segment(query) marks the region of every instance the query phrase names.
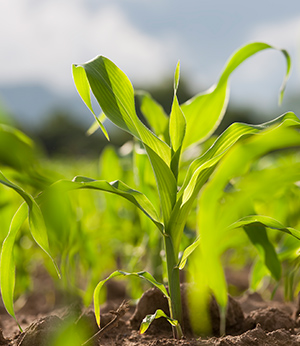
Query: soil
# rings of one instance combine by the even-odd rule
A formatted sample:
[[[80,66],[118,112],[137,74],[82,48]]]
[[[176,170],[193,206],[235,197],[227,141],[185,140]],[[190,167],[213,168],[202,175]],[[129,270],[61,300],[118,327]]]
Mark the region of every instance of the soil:
[[[183,298],[183,311],[184,321],[183,326],[185,338],[178,340],[173,339],[171,325],[164,319],[155,320],[145,334],[140,335],[138,330],[141,320],[148,314],[152,314],[159,308],[168,313],[167,301],[160,291],[154,288],[145,292],[136,306],[124,303],[126,293],[124,288],[119,281],[110,281],[108,289],[108,299],[101,309],[101,324],[99,330],[92,308],[87,309],[82,307],[80,301],[72,298],[73,302],[64,307],[57,306],[53,309],[47,301],[47,290],[30,295],[17,313],[17,317],[24,331],[20,332],[15,322],[7,313],[4,308],[0,305],[0,346],[80,346],[113,345],[136,346],[144,345],[149,346],[164,345],[231,346],[235,345],[248,346],[272,345],[277,346],[288,346],[300,345],[300,334],[299,303],[286,303],[279,299],[267,302],[257,293],[252,294],[246,293],[237,298],[229,297],[229,304],[226,319],[226,336],[219,336],[220,317],[216,301],[212,299],[210,305],[210,313],[212,321],[212,336],[205,338],[193,335],[189,321],[185,302]],[[187,285],[182,285],[182,293],[184,297]],[[66,301],[60,298],[56,296],[56,302]],[[52,288],[48,285],[48,294]]]

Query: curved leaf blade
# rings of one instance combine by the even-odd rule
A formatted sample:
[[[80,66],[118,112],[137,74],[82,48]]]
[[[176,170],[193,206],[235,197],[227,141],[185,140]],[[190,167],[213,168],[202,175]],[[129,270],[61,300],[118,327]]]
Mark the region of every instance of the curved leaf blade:
[[[96,132],[100,125],[100,127],[107,140],[110,140],[109,135],[106,129],[102,123],[105,119],[106,117],[104,113],[102,112],[95,120],[85,133],[89,136]]]
[[[254,161],[264,155],[275,150],[300,146],[300,134],[298,130],[300,124],[299,119],[295,119],[292,114],[282,118],[280,122],[273,122],[270,127],[260,132],[259,135],[253,135],[236,143],[220,162],[211,178],[203,190],[199,202],[198,226],[200,231],[201,241],[200,245],[204,259],[207,264],[209,279],[209,285],[220,305],[223,300],[224,295],[227,291],[226,282],[220,279],[220,274],[216,275],[213,268],[212,263],[219,260],[219,258],[225,249],[224,242],[226,231],[226,227],[232,223],[236,217],[237,212],[244,213],[242,209],[232,213],[225,213],[228,209],[223,208],[220,199],[224,195],[224,190],[230,180],[243,175],[248,171]],[[290,231],[290,234],[297,235],[296,231]],[[214,249],[210,253],[208,249]]]
[[[246,45],[235,52],[233,54],[229,59],[219,79],[218,83],[207,91],[192,98],[182,105],[181,106],[187,120],[186,138],[183,145],[184,149],[197,142],[204,141],[216,129],[223,117],[227,107],[229,95],[228,84],[230,75],[240,64],[253,55],[266,49],[274,49],[282,52],[286,59],[287,67],[285,76],[280,90],[279,99],[279,103],[281,103],[284,94],[285,86],[290,74],[291,66],[291,60],[289,54],[284,50],[278,49],[268,44],[259,42],[255,42]]]
[[[147,315],[142,321],[140,327],[140,331],[139,329],[140,334],[144,334],[154,320],[159,318],[163,317],[173,326],[177,327],[179,324],[177,320],[173,319],[168,316],[160,309],[157,309],[155,313],[151,315]]]
[[[290,229],[282,225],[277,221],[268,217],[256,215],[254,216],[249,216],[242,219],[231,225],[227,230],[228,231],[235,228],[243,228],[248,236],[253,245],[257,247],[259,253],[266,266],[270,271],[275,280],[279,280],[281,276],[281,265],[273,245],[269,240],[266,232],[265,227],[266,227],[282,231],[289,234],[293,235],[298,238],[300,236],[300,232],[294,229]],[[185,249],[180,260],[178,265],[179,269],[183,269],[189,256],[190,256],[199,245],[201,241],[200,237],[196,237],[198,238],[189,246]],[[273,227],[268,227],[267,225],[272,226]],[[262,223],[263,219],[265,221]]]
[[[222,83],[212,87],[207,91],[198,95],[180,106],[186,118],[187,123],[186,134],[183,146],[183,150],[196,143],[202,142],[210,136],[219,125],[225,113],[229,99],[229,89],[227,83]]]
[[[96,127],[97,123],[100,127],[107,140],[109,140],[109,136],[102,122],[103,120],[104,122],[104,117],[100,115],[100,117],[97,117],[93,109],[93,107],[91,101],[90,89],[88,80],[83,67],[74,65],[73,64],[72,69],[73,79],[77,90],[82,99],[93,115],[94,115],[95,121],[88,131],[89,135],[90,134],[96,131]]]
[[[122,276],[133,276],[138,277],[142,279],[144,279],[156,287],[165,295],[168,300],[170,299],[169,295],[164,285],[156,281],[151,274],[145,271],[134,273],[130,273],[122,271],[115,271],[105,279],[99,282],[94,291],[94,308],[96,319],[98,326],[100,326],[100,292],[104,284],[109,280],[115,277]]]
[[[244,217],[228,226],[225,230],[225,232],[238,228],[240,228],[257,224],[267,228],[280,231],[288,234],[291,235],[300,240],[300,231],[293,228],[284,226],[280,222],[273,218],[267,216],[257,215],[249,215],[251,216]]]
[[[273,245],[270,241],[267,234],[266,229],[262,224],[248,224],[243,227],[248,237],[252,243],[256,248],[261,258],[265,265],[269,270],[271,274],[275,280],[279,281],[281,277],[281,264],[278,258],[277,254]]]
[[[23,198],[26,203],[23,203],[15,215],[12,221],[9,232],[3,244],[1,255],[0,275],[1,281],[1,290],[5,307],[11,316],[16,320],[13,307],[13,299],[15,280],[15,267],[13,259],[13,246],[15,241],[16,235],[27,216],[29,220],[29,226],[31,234],[38,245],[50,258],[54,266],[59,277],[60,277],[60,272],[50,253],[47,232],[42,213],[38,205],[32,196],[15,184],[11,182],[0,171],[0,183],[14,190]]]
[[[234,52],[227,62],[225,67],[219,80],[219,84],[227,81],[231,74],[237,67],[251,56],[257,53],[266,49],[272,49],[277,50],[283,54],[286,60],[286,72],[282,84],[280,88],[279,98],[278,100],[280,105],[283,98],[286,85],[290,75],[291,69],[291,58],[286,50],[277,48],[271,45],[261,42],[254,42],[248,44]]]
[[[45,253],[49,256],[53,263],[57,272],[58,276],[60,276],[59,271],[53,259],[50,254],[48,239],[46,227],[44,221],[41,210],[37,203],[31,195],[15,184],[11,182],[5,177],[0,170],[0,183],[12,189],[18,193],[25,201],[28,207],[28,211],[29,223],[30,231],[35,241]]]
[[[66,192],[71,190],[82,189],[90,189],[102,191],[112,193],[120,196],[126,199],[132,203],[142,211],[146,216],[150,218],[161,232],[164,233],[164,226],[159,220],[156,210],[146,196],[140,192],[129,187],[129,186],[118,180],[111,182],[104,180],[95,180],[87,177],[77,176],[71,181],[67,180],[63,180],[59,181],[51,186],[50,189],[56,189],[58,193]]]
[[[168,220],[169,214],[175,202],[177,189],[176,181],[170,168],[171,158],[171,148],[146,127],[138,118],[135,111],[134,96],[133,88],[127,76],[113,63],[108,59],[99,55],[93,60],[80,66],[74,64],[73,71],[84,69],[88,83],[81,77],[81,74],[73,73],[76,87],[79,85],[79,91],[84,88],[84,95],[87,95],[91,89],[104,113],[113,123],[134,136],[140,140],[146,149],[148,156],[155,174],[161,201],[162,209],[164,216],[164,221]],[[167,197],[163,197],[168,189],[170,192]],[[163,169],[160,168],[163,164]]]
[[[0,280],[1,294],[4,305],[8,313],[14,318],[18,325],[21,331],[22,329],[16,318],[13,305],[13,300],[15,284],[15,265],[13,255],[13,249],[17,233],[25,220],[27,216],[28,210],[26,203],[23,203],[14,216],[11,222],[9,232],[3,243],[1,252],[0,263]]]
[[[99,56],[94,59],[82,65],[73,65],[73,76],[76,87],[80,95],[85,97],[86,103],[89,108],[90,104],[88,95],[91,89],[100,106],[105,115],[116,125],[139,139],[153,150],[169,165],[170,159],[170,150],[169,146],[155,135],[140,121],[135,112],[134,95],[133,87],[125,74],[113,63],[108,59],[102,56]],[[86,80],[81,76],[84,72]],[[80,72],[77,72],[78,68]]]
[[[201,240],[200,241],[200,237],[197,237],[195,241],[184,250],[182,255],[178,264],[178,267],[181,271],[185,266],[188,258],[190,256],[199,245]]]
[[[185,136],[186,128],[186,120],[184,115],[179,105],[177,97],[177,91],[179,83],[180,63],[178,62],[175,73],[174,80],[174,94],[169,123],[169,132],[172,152],[171,165],[171,169],[176,179],[178,175],[179,165],[180,158],[183,141]]]
[[[300,122],[293,112],[289,112],[269,122],[258,125],[250,125],[239,123],[234,123],[221,134],[210,148],[200,157],[192,162],[189,168],[184,182],[178,194],[178,197],[175,205],[172,211],[170,222],[170,227],[172,231],[174,242],[178,248],[179,247],[182,231],[191,207],[200,190],[214,171],[216,167],[230,149],[239,141],[243,138],[259,133],[268,129],[275,132],[274,134],[270,134],[270,142],[272,136],[275,136],[276,131],[278,128],[286,129],[300,126]],[[295,132],[290,138],[286,138],[286,142],[291,141],[297,142],[298,135]],[[273,139],[273,144],[276,145],[276,144]],[[181,228],[181,232],[177,230]],[[227,177],[225,173],[224,177]],[[288,142],[286,145],[289,146]]]

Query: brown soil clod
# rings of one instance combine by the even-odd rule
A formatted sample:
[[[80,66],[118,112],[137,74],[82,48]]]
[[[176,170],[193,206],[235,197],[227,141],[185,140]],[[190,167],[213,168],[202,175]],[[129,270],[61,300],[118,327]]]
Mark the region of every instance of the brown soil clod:
[[[50,315],[50,316],[40,319],[36,322],[32,323],[25,331],[26,332],[21,333],[17,340],[17,346],[51,346],[50,340],[52,336],[55,332],[62,324],[62,320],[58,317],[54,315]]]
[[[167,314],[169,314],[168,302],[166,298],[161,291],[156,288],[152,288],[144,292],[142,296],[137,304],[136,308],[130,320],[131,327],[136,330],[138,330],[143,319],[146,315],[150,314],[154,314],[157,309],[161,309]],[[169,323],[167,321],[161,325],[162,329],[164,327],[171,330]],[[155,326],[160,324],[162,322],[157,320],[152,323],[151,327]]]
[[[9,340],[8,340],[3,336],[3,332],[0,328],[0,346],[4,346],[9,344]]]
[[[125,301],[124,300],[116,311],[110,311],[111,314],[114,315],[113,319],[102,328],[95,334],[89,339],[82,344],[82,346],[85,346],[92,345],[103,335],[110,330],[118,326],[118,322],[122,316],[123,317],[125,315],[129,308],[129,303]]]
[[[296,322],[286,313],[276,308],[268,307],[269,308],[259,309],[254,311],[250,313],[244,322],[244,330],[250,330],[256,327],[257,324],[259,324],[263,330],[269,332],[274,331],[280,329],[284,329],[288,330],[296,328]]]
[[[138,330],[143,319],[146,315],[155,313],[156,309],[162,309],[169,316],[169,312],[168,301],[161,291],[156,288],[152,288],[144,293],[137,305],[134,313],[130,321],[132,328]],[[240,305],[236,300],[229,296],[228,308],[226,318],[226,334],[238,334],[243,327],[244,315]],[[181,287],[183,318],[183,329],[185,334],[192,335],[192,329],[190,324],[187,304],[186,299],[186,290],[188,289],[188,285],[182,284]],[[210,312],[213,335],[219,336],[220,324],[220,318],[219,309],[215,299],[212,297],[210,304]],[[155,332],[162,331],[160,332],[171,331],[170,324],[165,320],[159,319],[161,320],[154,321],[150,327]]]
[[[228,296],[228,304],[226,316],[226,334],[235,335],[239,334],[243,328],[244,320],[244,315],[240,305],[237,301],[230,296]],[[212,331],[213,335],[219,336],[220,328],[220,317],[219,308],[216,301],[213,296],[210,303],[210,312]]]

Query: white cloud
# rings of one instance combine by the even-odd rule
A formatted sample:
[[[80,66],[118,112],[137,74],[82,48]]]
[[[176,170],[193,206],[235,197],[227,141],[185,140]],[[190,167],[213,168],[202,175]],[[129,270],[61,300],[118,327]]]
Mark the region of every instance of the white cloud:
[[[142,32],[133,26],[121,10],[110,2],[106,6],[99,7],[92,12],[87,9],[84,0],[71,0],[67,1],[53,0],[38,1],[34,0],[11,0],[0,2],[0,43],[1,49],[0,84],[27,81],[42,81],[53,87],[63,90],[70,89],[72,84],[71,73],[71,63],[82,63],[100,54],[110,58],[136,83],[157,81],[158,76],[164,76],[170,67],[169,58],[172,54],[175,39],[163,35],[158,38],[153,37]]]

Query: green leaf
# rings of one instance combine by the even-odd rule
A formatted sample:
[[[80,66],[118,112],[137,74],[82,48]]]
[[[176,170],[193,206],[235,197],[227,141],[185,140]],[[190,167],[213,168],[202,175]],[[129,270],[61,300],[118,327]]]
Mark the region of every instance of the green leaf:
[[[16,235],[26,217],[25,213],[27,204],[30,231],[35,241],[40,247],[51,259],[59,277],[60,277],[59,271],[50,253],[47,233],[42,213],[39,206],[31,195],[15,184],[11,182],[0,171],[0,183],[12,189],[22,196],[26,203],[21,206],[13,218],[9,233],[4,242],[1,254],[0,278],[7,278],[8,274],[12,276],[9,281],[6,288],[5,287],[6,280],[1,280],[1,293],[4,288],[4,297],[3,302],[8,312],[15,318],[13,307],[13,302],[14,284],[15,280],[14,275],[14,264],[12,251]]]
[[[258,259],[253,265],[251,269],[250,279],[249,288],[253,291],[258,291],[258,290],[260,287],[260,285],[264,277],[269,274],[268,271],[268,270],[265,265],[261,259]]]
[[[182,270],[185,266],[188,258],[194,251],[199,245],[200,243],[200,237],[197,237],[195,241],[184,250],[182,255],[178,264],[178,268]]]
[[[265,227],[260,224],[255,224],[245,225],[244,228],[245,231],[253,245],[257,248],[258,252],[264,263],[271,273],[271,274],[275,280],[279,281],[281,277],[281,265],[273,245],[269,240]]]
[[[174,93],[177,93],[178,88],[179,84],[180,72],[180,61],[178,61],[175,71],[174,80]]]
[[[178,175],[180,157],[181,151],[186,129],[186,120],[184,115],[179,105],[178,99],[176,94],[179,82],[179,72],[180,66],[179,62],[178,62],[174,78],[174,94],[171,112],[170,116],[169,129],[171,145],[172,150],[171,167],[173,173],[176,179]]]
[[[15,266],[13,254],[13,249],[17,233],[25,220],[27,216],[28,210],[26,203],[23,203],[14,216],[11,222],[9,232],[3,243],[1,252],[0,263],[0,278],[1,294],[4,305],[7,311],[16,321],[20,329],[22,329],[17,320],[15,314],[13,304],[13,300],[15,284]]]
[[[205,264],[206,262],[209,278],[209,285],[219,303],[223,300],[224,295],[227,290],[225,281],[218,278],[221,276],[214,271],[213,263],[218,260],[224,250],[224,242],[227,231],[226,227],[231,224],[236,216],[236,209],[231,213],[224,213],[228,210],[223,207],[221,201],[226,187],[231,180],[247,173],[250,168],[251,163],[266,154],[275,150],[300,146],[300,134],[298,130],[300,124],[299,120],[292,114],[288,113],[275,122],[272,122],[270,127],[260,131],[258,136],[255,134],[236,143],[227,153],[220,162],[215,170],[213,175],[202,190],[201,196],[199,202],[198,224],[201,240],[200,244],[202,251]],[[298,237],[298,232],[290,229],[285,229],[286,232]],[[241,212],[240,205],[237,210]]]
[[[274,47],[265,43],[255,42],[246,45],[235,52],[229,59],[219,79],[218,83],[205,92],[194,97],[181,106],[182,110],[185,115],[187,122],[186,136],[183,145],[184,149],[197,142],[203,141],[211,135],[218,126],[224,115],[227,107],[229,95],[228,84],[231,73],[244,61],[256,53],[266,49],[277,49]],[[287,66],[285,77],[280,90],[279,101],[281,103],[284,94],[285,86],[290,74],[291,64],[290,58],[287,52],[279,49],[286,58]]]
[[[88,106],[90,105],[89,90],[91,89],[104,113],[113,123],[134,136],[140,140],[146,149],[148,155],[155,175],[160,196],[164,220],[168,220],[172,208],[175,202],[177,189],[176,180],[170,168],[171,156],[171,148],[164,142],[155,135],[140,121],[135,112],[134,95],[133,88],[128,78],[118,67],[105,57],[100,56],[81,66],[73,66],[73,73],[75,84],[81,96]],[[82,73],[85,73],[88,83],[81,77]],[[81,72],[75,72],[78,68]],[[168,190],[168,196],[164,195]]]
[[[21,188],[15,184],[11,182],[4,176],[2,172],[0,172],[0,183],[16,191],[24,199],[27,204],[29,213],[28,212],[29,220],[30,231],[33,237],[36,242],[42,249],[52,260],[59,275],[59,273],[55,264],[50,254],[47,233],[42,214],[40,209],[38,205],[32,196],[26,192]]]
[[[98,127],[99,125],[101,129],[107,140],[110,140],[109,136],[107,132],[107,131],[102,123],[105,119],[106,117],[104,113],[101,113],[96,119],[93,123],[89,128],[86,133],[89,136],[96,132],[99,127]]]
[[[234,229],[243,228],[251,241],[258,249],[261,255],[265,261],[265,264],[268,268],[276,280],[279,280],[281,271],[280,267],[280,263],[277,256],[273,246],[269,241],[265,229],[265,227],[283,232],[291,235],[300,240],[300,231],[290,227],[286,227],[276,220],[272,218],[266,216],[256,215],[252,215],[243,218],[235,222],[229,226],[225,229],[225,233],[229,231]],[[178,265],[180,269],[184,268],[187,259],[199,245],[201,241],[200,237],[196,237],[198,238],[189,246],[185,249]]]
[[[162,141],[151,132],[138,118],[135,111],[134,96],[133,88],[127,76],[114,64],[109,59],[99,56],[83,65],[73,65],[73,76],[76,87],[83,100],[87,105],[89,109],[93,112],[90,100],[90,90],[92,91],[100,106],[105,115],[116,125],[139,139],[153,150],[169,165],[170,159],[170,149],[167,144]]]
[[[168,300],[170,300],[169,294],[168,293],[164,285],[156,281],[151,274],[145,271],[134,273],[130,273],[122,271],[115,271],[105,279],[99,282],[94,291],[94,307],[96,319],[98,326],[100,326],[100,292],[104,284],[110,279],[119,276],[133,276],[138,277],[144,279],[156,287],[165,295]]]
[[[257,215],[251,215],[242,218],[239,220],[233,223],[226,228],[225,231],[226,232],[230,230],[247,226],[256,225],[260,225],[267,228],[280,231],[288,234],[291,235],[300,240],[300,231],[290,227],[287,227],[283,225],[278,221],[273,218],[267,216]]]
[[[173,326],[177,326],[179,325],[178,321],[169,317],[160,309],[157,309],[155,313],[151,315],[147,315],[142,321],[140,327],[140,334],[142,334],[146,332],[146,331],[150,326],[152,322],[156,319],[163,317]]]
[[[219,125],[225,113],[229,99],[229,91],[227,83],[222,83],[212,87],[207,91],[198,95],[180,106],[186,118],[187,123],[185,139],[183,145],[183,150],[196,143],[205,141],[214,131]]]
[[[173,207],[175,205],[177,192],[177,183],[175,178],[169,167],[167,165],[151,148],[145,146],[149,158],[153,169],[155,173],[156,183],[158,188],[158,192],[160,199],[163,217],[164,225],[168,224]]]
[[[90,89],[88,80],[84,70],[82,67],[73,65],[72,67],[73,79],[78,92],[82,99],[94,116],[95,120],[94,124],[98,124],[100,127],[107,140],[109,140],[109,137],[107,132],[102,122],[105,119],[102,117],[97,117],[93,109],[93,107],[91,101]],[[95,130],[95,126],[93,124],[92,127],[87,131],[89,132],[93,131],[92,134]]]
[[[217,164],[231,147],[235,143],[242,137],[259,131],[259,127],[236,123],[230,126],[221,136],[219,136],[212,146],[202,156],[195,160],[190,165],[183,184],[178,194],[177,200],[171,214],[169,226],[173,239],[175,248],[178,252],[184,226],[194,201],[202,187],[213,172]]]
[[[265,43],[261,42],[255,42],[246,45],[235,52],[232,55],[229,59],[224,69],[220,78],[219,83],[223,83],[223,82],[227,81],[231,74],[240,64],[246,60],[251,56],[263,50],[268,49],[274,49],[280,51],[284,56],[286,60],[286,73],[280,89],[279,98],[279,105],[283,98],[286,85],[288,79],[291,71],[291,60],[289,55],[287,51],[283,49],[279,49],[275,47]]]
[[[185,223],[193,203],[200,190],[214,171],[217,165],[235,144],[243,138],[269,130],[275,132],[271,132],[267,135],[266,145],[257,145],[255,149],[267,152],[270,145],[280,148],[286,146],[290,146],[299,140],[299,135],[294,131],[287,128],[299,127],[300,123],[299,119],[293,113],[289,112],[269,122],[264,123],[260,125],[248,125],[240,123],[234,123],[221,134],[214,143],[203,155],[192,162],[189,168],[182,186],[178,194],[177,200],[171,215],[169,227],[173,236],[174,243],[175,248],[179,248],[181,237]],[[247,166],[247,155],[241,153],[240,157],[245,161],[237,167],[248,167]],[[281,131],[281,129],[292,131],[291,136],[287,135],[283,137],[283,133],[277,135],[276,131]],[[233,169],[237,166],[236,159],[233,154],[232,161],[228,166],[228,169]],[[220,176],[225,180],[222,184],[228,181],[228,174],[227,172]],[[211,203],[215,203],[213,198],[209,197],[205,205],[211,205]],[[254,157],[260,155],[254,151],[252,151]],[[210,194],[215,194],[214,189]],[[240,149],[246,152],[246,148]],[[261,138],[259,135],[254,138]],[[282,145],[285,140],[286,144]],[[279,136],[280,140],[276,138]],[[225,187],[222,185],[222,189]]]
[[[79,189],[89,189],[98,190],[115,194],[120,196],[126,199],[132,203],[140,209],[146,216],[150,218],[162,233],[164,232],[164,228],[163,224],[159,220],[159,218],[153,206],[146,196],[140,192],[129,187],[129,186],[118,180],[110,182],[103,180],[95,180],[87,177],[77,176],[71,181],[67,180],[63,180],[59,181],[51,186],[50,189],[56,189],[58,193]]]

